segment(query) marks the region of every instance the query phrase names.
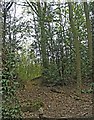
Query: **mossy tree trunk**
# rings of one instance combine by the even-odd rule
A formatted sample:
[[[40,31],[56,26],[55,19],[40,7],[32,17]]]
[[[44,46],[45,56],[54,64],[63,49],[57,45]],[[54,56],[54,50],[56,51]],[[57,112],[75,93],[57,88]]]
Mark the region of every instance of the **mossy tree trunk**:
[[[88,45],[88,54],[90,66],[90,70],[91,70],[92,66],[92,34],[91,23],[89,17],[89,11],[87,2],[84,2],[84,9],[86,20],[87,33]],[[92,72],[90,72],[90,73],[91,73]]]
[[[92,2],[91,5],[92,19],[92,56],[93,54],[92,59],[92,81],[94,84],[94,2]],[[93,118],[94,116],[94,85],[93,87],[93,92],[92,101],[93,105],[92,112]]]
[[[48,68],[48,62],[46,50],[46,44],[47,38],[45,28],[45,24],[44,26],[45,22],[45,18],[44,20],[46,13],[46,9],[47,5],[46,4],[48,3],[44,2],[44,6],[45,7],[41,6],[40,0],[38,3],[37,1],[38,11],[38,20],[40,31],[40,40],[41,50],[41,54],[42,58],[43,68],[46,69]]]
[[[94,83],[94,2],[92,2],[92,47],[93,57],[92,64],[93,62],[92,67],[92,78]]]
[[[75,23],[74,19],[73,18],[73,6],[71,2],[68,2],[69,10],[69,18],[70,22],[71,30],[73,34],[74,44],[76,56],[75,61],[76,59],[76,67],[77,81],[77,93],[80,94],[81,90],[81,62],[80,51],[80,47],[79,49],[80,45],[80,42],[79,42],[77,30],[74,23]]]

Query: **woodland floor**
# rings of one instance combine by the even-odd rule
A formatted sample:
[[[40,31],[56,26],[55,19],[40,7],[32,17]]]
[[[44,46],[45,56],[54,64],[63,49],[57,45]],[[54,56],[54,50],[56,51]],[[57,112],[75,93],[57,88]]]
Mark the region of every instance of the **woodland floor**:
[[[75,90],[76,89],[72,86],[65,86],[59,87],[61,86],[55,87],[51,87],[41,86],[39,80],[34,80],[32,81],[28,81],[25,86],[25,88],[21,89],[18,90],[17,94],[21,107],[22,113],[22,117],[25,118],[30,118],[35,117],[36,119],[39,115],[39,104],[43,103],[43,112],[44,116],[49,117],[54,117],[58,118],[65,117],[88,117],[92,116],[92,109],[93,105],[92,100],[92,94],[90,93],[83,93],[82,92],[81,97],[77,97]],[[87,86],[84,86],[83,89],[88,89]]]

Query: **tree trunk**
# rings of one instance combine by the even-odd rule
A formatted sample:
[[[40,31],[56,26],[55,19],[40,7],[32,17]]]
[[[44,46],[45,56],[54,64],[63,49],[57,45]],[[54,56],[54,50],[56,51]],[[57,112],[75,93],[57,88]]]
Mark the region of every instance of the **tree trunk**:
[[[2,74],[2,52],[1,54],[2,48],[2,29],[3,31],[2,27],[3,23],[1,22],[3,21],[2,18],[2,4],[0,0],[0,74]],[[0,93],[0,104],[2,108],[2,95]],[[1,83],[3,82],[0,82],[0,90],[1,88],[0,92],[2,90],[1,87],[2,89],[2,84]],[[2,116],[2,111],[0,109],[0,116]],[[1,75],[0,77],[0,81],[2,79]]]
[[[76,59],[75,57],[76,61],[76,67],[77,81],[77,93],[80,94],[81,90],[81,63],[80,50],[79,51],[80,44],[78,38],[78,34],[74,23],[76,22],[73,20],[73,7],[71,2],[68,2],[69,10],[69,18],[70,22],[71,30],[73,34],[74,41],[74,45],[76,54]]]
[[[89,10],[88,10],[88,5],[87,2],[84,2],[84,12],[85,12],[85,17],[86,17],[87,37],[88,38],[88,57],[89,57],[89,62],[90,62],[90,71],[92,67],[92,32],[91,32],[91,23],[90,23],[90,19],[89,19]],[[92,75],[90,74],[90,75]],[[91,72],[90,72],[91,73]]]
[[[92,54],[93,52],[92,56],[93,54],[92,61],[92,81],[94,84],[94,2],[92,2],[91,5],[92,9],[91,7],[92,15]],[[93,118],[94,116],[94,85],[93,87],[93,92],[92,101],[93,105],[92,112]]]
[[[46,36],[44,23],[45,13],[46,5],[44,6],[44,10],[42,7],[40,3],[41,2],[37,2],[38,8],[38,17],[39,21],[38,19],[40,30],[40,37],[41,35],[40,39],[41,51],[42,60],[43,66],[44,69],[48,68],[48,62],[46,50],[46,43],[47,37]]]

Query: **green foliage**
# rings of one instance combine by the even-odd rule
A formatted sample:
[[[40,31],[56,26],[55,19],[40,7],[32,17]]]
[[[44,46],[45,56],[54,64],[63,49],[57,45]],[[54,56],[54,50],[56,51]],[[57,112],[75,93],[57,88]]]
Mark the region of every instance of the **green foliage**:
[[[87,90],[81,90],[81,93],[93,93],[93,89],[89,89]]]
[[[30,19],[32,15],[33,16],[33,20],[29,19],[28,20],[24,22],[22,21],[23,17],[22,15],[22,17],[19,25],[18,26],[18,33],[20,28],[21,36],[23,37],[20,37],[21,39],[22,46],[26,46],[26,44],[22,42],[26,36],[27,39],[29,33],[29,37],[33,36],[32,37],[34,40],[31,46],[32,46],[27,49],[20,51],[22,52],[19,56],[20,61],[17,65],[17,71],[19,78],[23,79],[24,80],[31,80],[31,79],[36,77],[41,76],[43,70],[45,81],[53,83],[59,81],[66,81],[71,82],[74,78],[75,80],[77,79],[77,75],[76,66],[76,50],[74,45],[75,40],[73,40],[73,32],[71,32],[71,28],[69,24],[69,9],[67,5],[67,3],[62,5],[60,4],[57,5],[53,3],[46,5],[43,6],[41,3],[37,3],[39,4],[36,4],[37,11],[36,12],[36,18],[35,15],[35,11],[32,10],[31,14],[30,15],[30,10],[26,9],[29,11],[28,17],[29,15]],[[91,69],[89,64],[88,47],[88,43],[87,36],[85,15],[84,8],[83,4],[77,3],[72,3],[73,9],[73,17],[75,24],[75,28],[77,31],[78,41],[75,45],[78,46],[77,44],[79,43],[79,54],[81,55],[81,69],[82,79],[87,79],[91,77]],[[64,68],[62,76],[61,77],[59,68],[63,66],[64,66]],[[30,24],[34,22],[34,27]],[[42,70],[42,65],[45,69]],[[40,59],[38,63],[38,58]],[[23,34],[23,30],[24,28],[24,32]],[[35,33],[33,32],[31,31],[35,31]],[[33,51],[32,53],[32,49],[33,47]],[[80,59],[78,60],[77,58],[78,62]],[[41,15],[39,14],[42,13]],[[58,64],[57,62],[58,59]]]
[[[20,54],[21,56],[19,58],[19,62],[17,62],[16,67],[16,72],[18,73],[18,77],[22,80],[26,80],[24,81],[28,80],[32,80],[34,78],[41,76],[41,70],[42,68],[39,62],[38,64],[37,61],[33,53],[26,52],[28,53],[26,54],[27,53],[22,51],[22,54]]]
[[[29,63],[28,65],[24,66],[23,63],[19,63],[18,67],[17,65],[17,69],[18,77],[22,80],[32,80],[34,78],[41,76],[41,65],[37,64],[35,64]],[[25,61],[24,64],[26,64]]]
[[[17,18],[17,28],[16,28],[18,35],[17,39],[20,39],[20,42],[17,43],[22,49],[16,51],[16,55],[17,57],[15,59],[15,53],[10,50],[11,46],[9,42],[7,42],[9,46],[8,47],[6,51],[6,55],[3,72],[3,81],[2,79],[3,88],[4,98],[6,101],[12,101],[13,96],[15,95],[17,82],[15,73],[19,74],[18,75],[18,78],[24,81],[31,80],[34,78],[41,76],[43,72],[44,80],[43,82],[47,83],[56,84],[60,84],[66,80],[69,82],[69,80],[72,81],[72,79],[76,79],[77,77],[76,64],[75,60],[76,56],[76,52],[74,44],[73,35],[72,31],[71,33],[71,28],[69,24],[69,10],[67,4],[58,5],[54,4],[53,5],[49,3],[48,5],[43,4],[45,5],[44,6],[40,3],[36,4],[37,13],[36,16],[33,10],[32,12],[33,20],[29,19],[29,18],[31,18],[30,10],[28,15],[28,21],[27,19],[24,23],[24,19],[22,15],[21,19]],[[84,11],[83,6],[84,5],[76,3],[74,4],[73,2],[73,18],[75,23],[75,27],[77,31],[78,40],[80,44],[79,47],[79,52],[81,55],[81,68],[82,78],[87,79],[91,76],[90,74],[90,70],[88,52],[88,46],[86,26],[85,15]],[[34,46],[33,44],[29,47],[28,43],[26,43],[28,38],[30,40],[32,37],[32,43],[34,39]],[[14,107],[12,112],[10,108],[10,114],[15,112]],[[37,102],[33,105],[36,106],[38,105]],[[7,108],[5,113],[9,112]],[[61,67],[63,66],[63,72],[62,72]],[[9,31],[11,32],[14,28],[14,27]],[[31,2],[32,6],[34,5]],[[60,71],[63,74],[61,75]],[[40,59],[38,62],[38,58]],[[15,64],[16,61],[16,66]],[[11,100],[10,99],[11,96]]]
[[[2,80],[0,81],[2,84],[2,118],[5,119],[13,119],[19,117],[20,117],[20,107],[19,102],[16,95],[17,90],[17,86],[18,82],[17,81],[17,77],[15,69],[16,65],[15,67],[16,59],[15,55],[16,45],[16,38],[15,33],[16,35],[14,28],[15,28],[14,21],[15,23],[14,17],[12,20],[11,17],[12,17],[10,11],[9,11],[12,6],[13,2],[7,2],[5,1],[3,5],[4,5],[3,8],[5,5],[5,9],[2,11],[3,17],[3,33],[2,38],[3,36],[2,43]],[[7,11],[6,10],[9,5],[9,7]],[[10,21],[12,22],[9,22]]]
[[[57,65],[54,64],[50,64],[47,69],[44,69],[43,71],[44,81],[42,82],[49,84],[60,84],[62,80],[61,76],[59,75],[59,71]]]
[[[82,90],[81,92],[84,93],[93,93],[94,87],[94,83],[93,82],[89,85],[89,89]]]
[[[3,118],[14,118],[19,117],[20,113],[20,108],[19,103],[16,96],[17,85],[18,83],[16,80],[15,64],[15,56],[14,52],[10,51],[9,47],[8,49],[9,46],[6,46],[6,52],[7,50],[6,54],[7,53],[4,61],[3,62],[2,80],[2,101],[3,99],[2,106],[2,114]],[[5,64],[4,62],[5,60]]]
[[[94,83],[93,81],[90,85],[91,88],[94,88]]]

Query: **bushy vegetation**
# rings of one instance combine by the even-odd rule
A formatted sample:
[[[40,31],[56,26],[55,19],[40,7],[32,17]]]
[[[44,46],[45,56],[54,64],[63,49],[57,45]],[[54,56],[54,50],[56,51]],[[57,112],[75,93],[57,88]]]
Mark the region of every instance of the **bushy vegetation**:
[[[69,83],[69,84],[74,81],[77,88],[77,95],[82,93],[86,90],[81,91],[84,80],[90,80],[89,84],[91,84],[90,89],[86,92],[92,92],[92,89],[94,86],[92,82],[94,78],[94,64],[93,66],[94,58],[94,12],[93,7],[94,9],[94,3],[86,3],[88,2],[80,3],[70,3],[72,2],[64,3],[58,3],[53,2],[49,3],[45,2],[35,2],[37,3],[25,1],[23,7],[21,7],[22,11],[19,16],[16,15],[17,7],[21,5],[14,2],[5,0],[2,5],[0,4],[3,8],[0,12],[0,18],[3,18],[0,22],[0,26],[2,26],[2,33],[0,36],[2,40],[2,82],[1,80],[2,86],[2,93],[3,93],[2,97],[3,103],[2,112],[3,118],[9,117],[10,118],[20,117],[20,107],[19,102],[16,98],[16,93],[18,84],[20,84],[19,79],[26,82],[33,79],[41,76],[41,78],[45,84],[63,85]],[[33,105],[36,109],[39,109],[41,105],[41,101],[36,101]],[[92,22],[92,27],[91,25]]]
[[[22,50],[22,53],[18,55],[18,57],[19,61],[18,59],[19,62],[17,62],[16,67],[16,71],[18,75],[18,78],[24,81],[28,80],[26,81],[31,80],[37,77],[41,76],[42,71],[42,67],[40,63],[37,63],[36,58],[34,56],[34,52],[32,55],[27,53],[27,56],[25,51],[24,54]]]

